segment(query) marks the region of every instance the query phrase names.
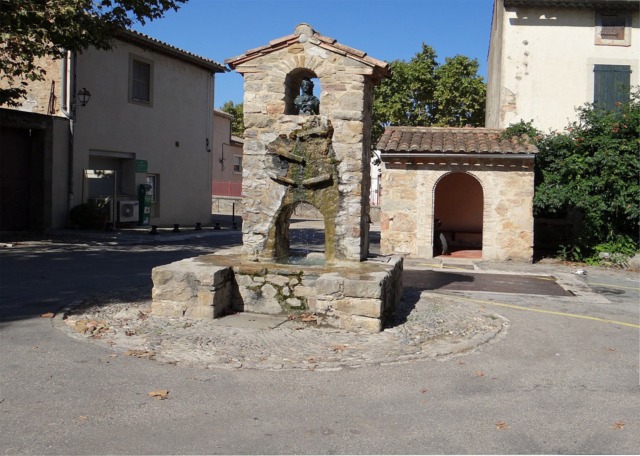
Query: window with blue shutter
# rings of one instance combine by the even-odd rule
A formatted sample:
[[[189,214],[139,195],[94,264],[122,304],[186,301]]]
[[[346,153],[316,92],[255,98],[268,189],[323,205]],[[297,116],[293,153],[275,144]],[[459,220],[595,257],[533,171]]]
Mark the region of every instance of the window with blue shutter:
[[[629,100],[631,67],[627,65],[594,65],[594,103],[600,107],[609,109],[613,109],[618,102],[624,103]]]

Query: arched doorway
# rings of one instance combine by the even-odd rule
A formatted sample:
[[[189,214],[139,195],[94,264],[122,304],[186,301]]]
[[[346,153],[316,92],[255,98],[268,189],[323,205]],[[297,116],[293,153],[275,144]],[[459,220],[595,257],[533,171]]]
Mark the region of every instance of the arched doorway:
[[[445,255],[464,257],[480,258],[482,249],[483,217],[484,198],[483,189],[479,181],[471,174],[459,172],[453,172],[442,177],[436,185],[434,195],[434,252],[434,256]]]
[[[328,224],[323,215],[313,204],[303,201],[299,201],[282,208],[274,224],[275,256],[276,261],[315,264],[324,263],[326,259],[326,252],[333,250],[332,242],[334,235],[333,222]]]

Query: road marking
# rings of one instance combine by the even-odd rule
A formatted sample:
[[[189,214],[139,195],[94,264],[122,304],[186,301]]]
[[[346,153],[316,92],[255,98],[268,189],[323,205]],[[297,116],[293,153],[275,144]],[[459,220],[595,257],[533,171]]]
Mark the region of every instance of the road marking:
[[[456,296],[456,298],[464,301],[510,308],[521,310],[543,313],[555,315],[589,320],[620,325],[640,329],[640,325],[596,317],[574,314],[541,309],[537,309],[503,303],[465,298]],[[454,296],[453,294],[448,296]]]
[[[615,288],[632,290],[636,291],[640,291],[640,288],[635,287],[631,287],[619,286],[602,283],[598,283],[592,282],[594,283],[589,283],[590,286],[603,286],[609,288]]]

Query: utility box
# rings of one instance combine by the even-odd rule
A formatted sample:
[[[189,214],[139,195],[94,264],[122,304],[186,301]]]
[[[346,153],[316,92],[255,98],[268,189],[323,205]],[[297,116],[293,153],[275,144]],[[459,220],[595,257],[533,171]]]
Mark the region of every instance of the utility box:
[[[118,201],[118,222],[123,223],[131,222],[135,222],[139,220],[139,201]]]
[[[153,188],[148,184],[140,184],[138,188],[138,201],[139,205],[138,220],[138,226],[146,226],[150,224],[151,200],[151,196],[146,193]]]

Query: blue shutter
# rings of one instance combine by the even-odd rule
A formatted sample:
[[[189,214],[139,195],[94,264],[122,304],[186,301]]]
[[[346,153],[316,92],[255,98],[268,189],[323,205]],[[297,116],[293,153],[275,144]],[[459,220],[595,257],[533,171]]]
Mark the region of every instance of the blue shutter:
[[[627,65],[594,65],[594,103],[601,107],[609,109],[613,109],[616,102],[627,102],[629,98],[631,68]]]

